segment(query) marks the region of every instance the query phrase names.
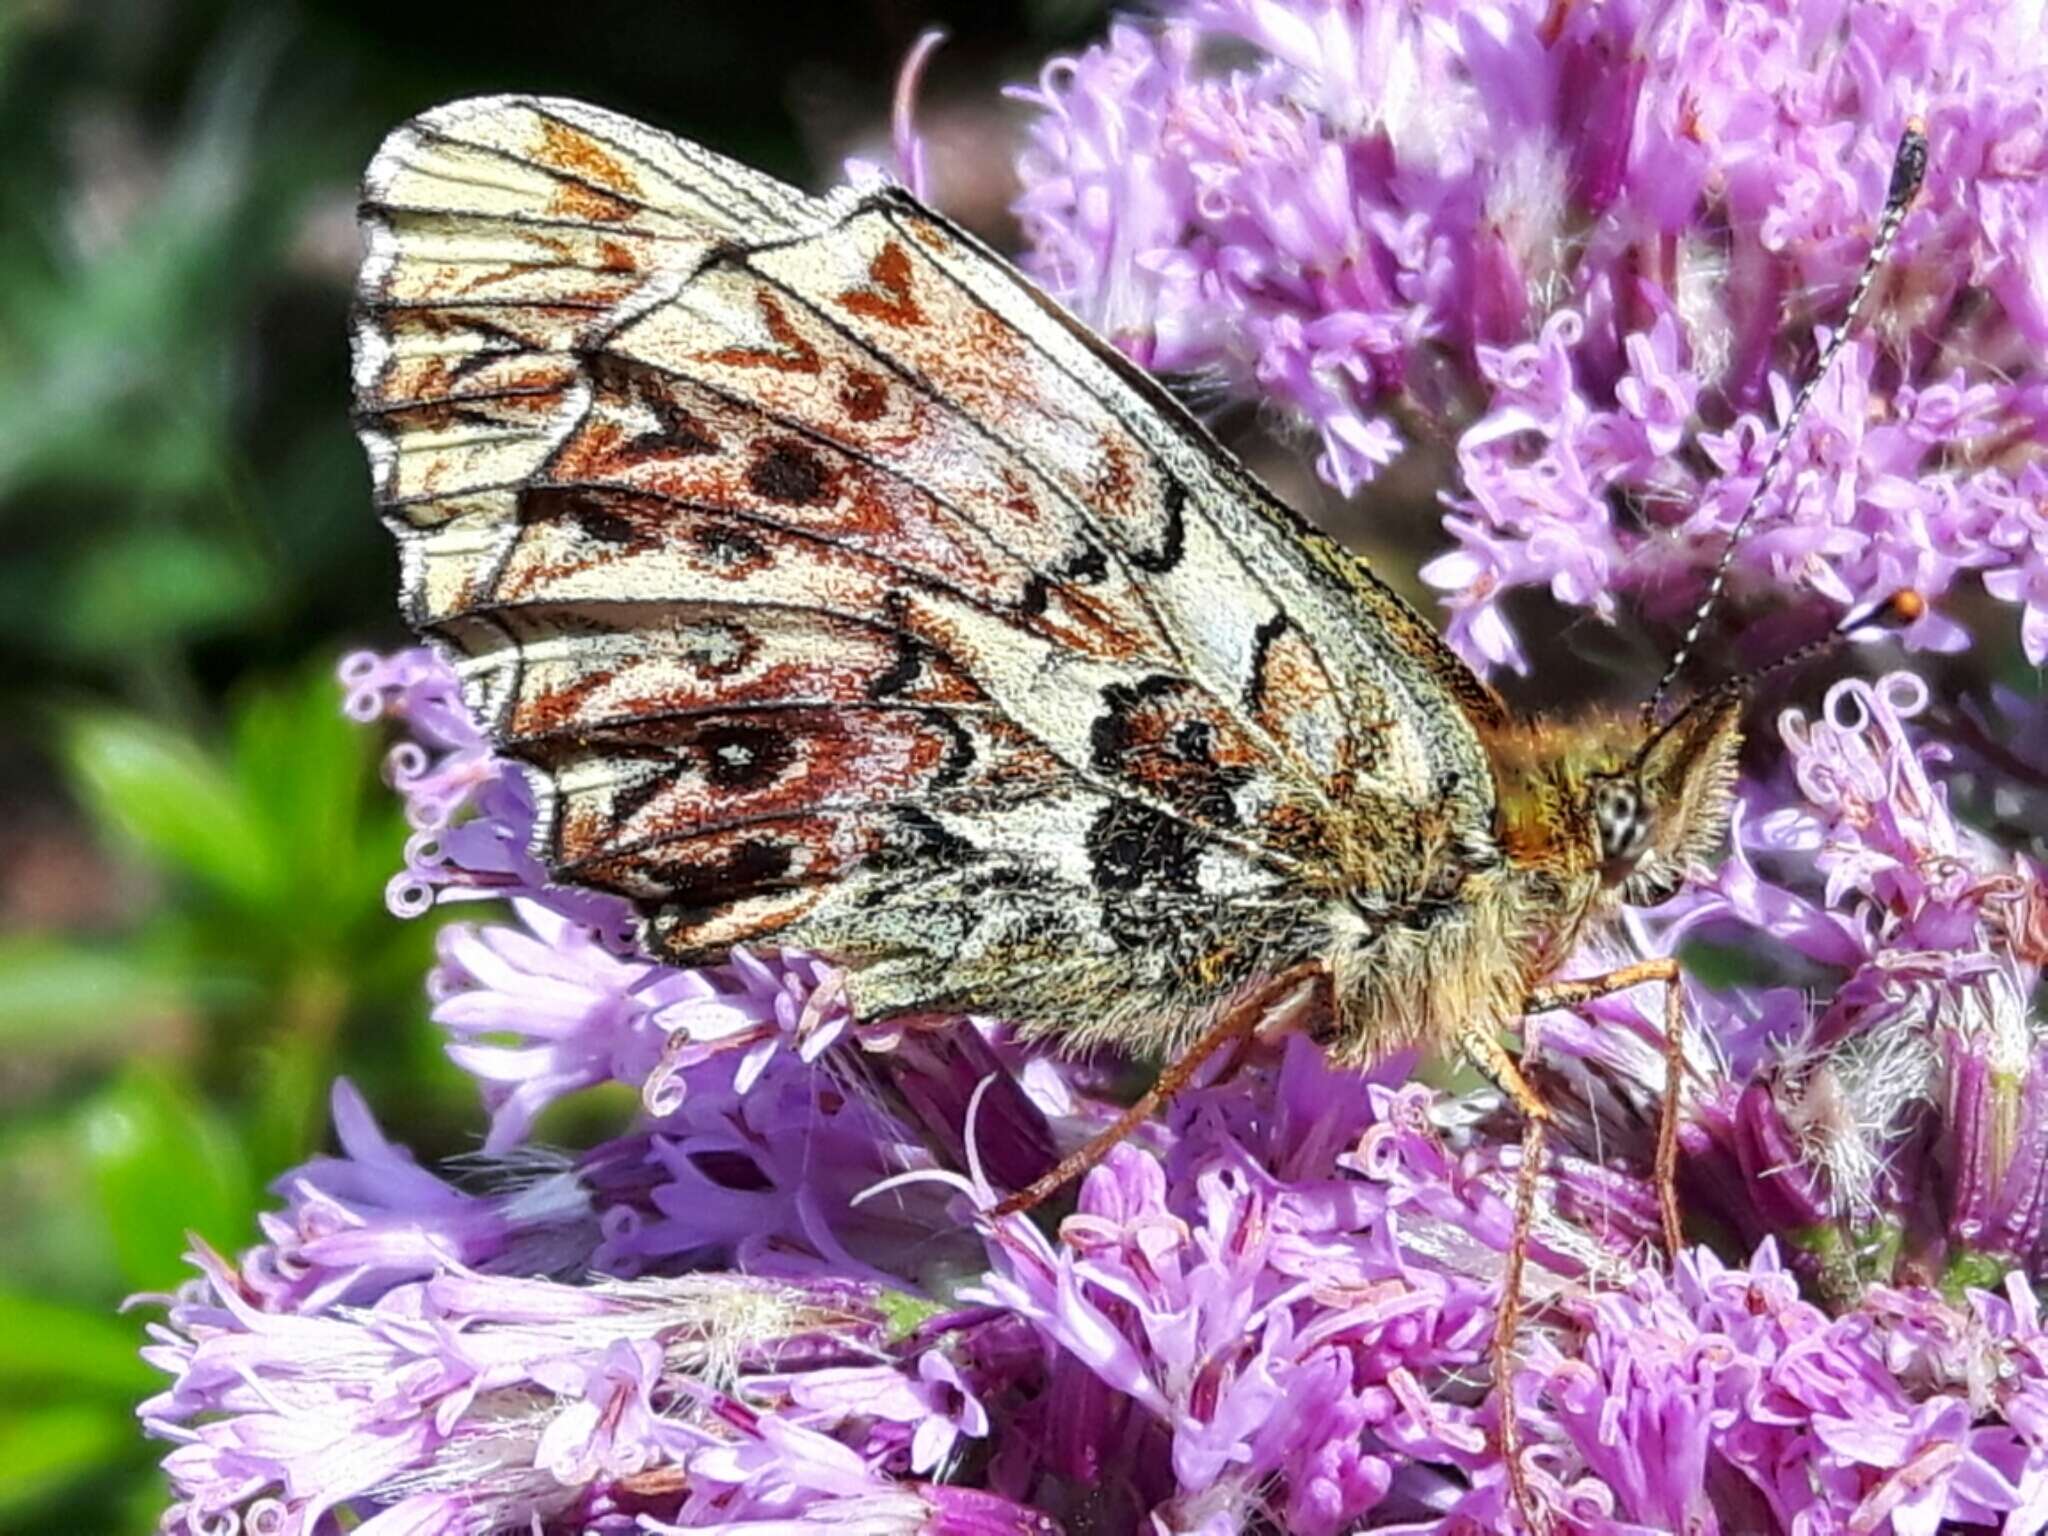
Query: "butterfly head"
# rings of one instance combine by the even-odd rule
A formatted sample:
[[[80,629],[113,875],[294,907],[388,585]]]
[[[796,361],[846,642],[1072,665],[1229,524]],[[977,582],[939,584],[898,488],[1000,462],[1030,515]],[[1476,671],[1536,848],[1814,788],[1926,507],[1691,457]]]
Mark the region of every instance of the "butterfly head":
[[[1639,719],[1602,713],[1567,722],[1542,721],[1507,730],[1489,741],[1499,794],[1500,838],[1511,865],[1527,872],[1538,906],[1562,912],[1587,912],[1602,904],[1655,905],[1676,892],[1689,870],[1713,862],[1728,828],[1744,695],[1737,689],[1718,689],[1698,696],[1668,721],[1646,728]]]
[[[1589,827],[1601,884],[1630,906],[1655,906],[1676,893],[1689,869],[1712,861],[1726,835],[1731,810],[1743,695],[1730,689],[1704,693],[1655,731],[1619,764],[1587,773],[1582,782],[1584,824]]]

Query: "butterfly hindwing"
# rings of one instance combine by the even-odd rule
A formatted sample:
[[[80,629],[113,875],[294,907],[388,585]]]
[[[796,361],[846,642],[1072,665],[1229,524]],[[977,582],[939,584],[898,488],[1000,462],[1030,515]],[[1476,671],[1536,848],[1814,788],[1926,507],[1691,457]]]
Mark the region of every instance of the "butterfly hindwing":
[[[1323,827],[1334,805],[1373,805],[1470,842],[1488,825],[1490,782],[1468,715],[1492,700],[1407,607],[1270,498],[1167,397],[989,253],[895,188],[815,200],[666,135],[577,103],[501,97],[442,107],[393,134],[370,169],[355,384],[380,502],[402,545],[408,616],[458,658],[472,705],[506,751],[533,766],[548,793],[545,855],[559,877],[632,897],[666,953],[696,961],[743,941],[808,946],[846,962],[867,1012],[969,1005],[1039,1019],[1111,976],[1134,998],[1198,996],[1287,954],[1328,871]]]

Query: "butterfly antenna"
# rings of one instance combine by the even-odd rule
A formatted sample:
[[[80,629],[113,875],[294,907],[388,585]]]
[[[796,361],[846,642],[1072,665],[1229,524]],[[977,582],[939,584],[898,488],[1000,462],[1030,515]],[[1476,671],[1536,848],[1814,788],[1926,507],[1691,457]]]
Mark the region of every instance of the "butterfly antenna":
[[[1873,626],[1894,630],[1918,620],[1926,611],[1926,598],[1915,588],[1899,588],[1880,600],[1858,606],[1823,634],[1767,664],[1712,685],[1691,701],[1671,720],[1653,729],[1637,752],[1635,762],[1644,762],[1669,733],[1674,730],[1696,709],[1709,708],[1714,701],[1747,692],[1764,679],[1831,652]]]
[[[1774,441],[1755,486],[1720,553],[1706,591],[1678,647],[1642,711],[1646,722],[1654,721],[1662,700],[1686,663],[1699,636],[1721,597],[1731,563],[1747,528],[1767,497],[1811,400],[1857,328],[1859,318],[1926,173],[1928,155],[1924,120],[1910,117],[1897,147],[1884,208],[1870,249],[1855,284],[1842,323],[1825,344],[1813,370],[1801,386]],[[1794,658],[1789,656],[1773,666],[1790,664]],[[1857,619],[1858,624],[1870,622],[1868,614]]]
[[[1874,626],[1893,631],[1918,620],[1926,611],[1926,598],[1915,588],[1899,588],[1880,600],[1858,606],[1840,619],[1827,633],[1799,646],[1775,660],[1715,686],[1715,692],[1745,692],[1764,679],[1831,652]]]

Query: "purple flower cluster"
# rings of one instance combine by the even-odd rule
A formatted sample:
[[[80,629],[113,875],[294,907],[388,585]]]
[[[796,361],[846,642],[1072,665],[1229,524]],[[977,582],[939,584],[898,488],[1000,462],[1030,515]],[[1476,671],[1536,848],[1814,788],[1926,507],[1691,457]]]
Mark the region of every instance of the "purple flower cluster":
[[[1458,489],[1446,525],[1456,544],[1423,572],[1449,603],[1451,639],[1478,665],[1526,667],[1502,599],[1525,587],[1612,621],[1621,598],[1654,617],[1683,617],[1748,498],[1794,388],[1811,372],[1813,328],[1837,326],[1882,205],[1895,144],[1910,115],[1926,119],[1932,170],[1877,299],[1874,335],[1854,344],[1818,395],[1778,485],[1732,571],[1736,600],[1791,613],[1749,634],[1764,660],[1825,613],[1913,586],[1932,601],[1908,636],[1917,647],[1953,651],[1970,637],[1953,610],[1963,577],[2021,609],[2020,636],[2033,663],[2048,659],[2048,383],[2037,361],[2048,342],[2048,59],[2033,7],[1988,0],[1857,6],[1761,0],[1566,6],[1543,0],[1400,4],[1371,0],[1175,0],[1160,26],[1117,25],[1107,43],[1051,65],[1025,98],[1038,108],[1017,205],[1036,277],[1147,367],[1209,376],[1312,427],[1322,477],[1347,494],[1377,474],[1416,432],[1457,442]]]
[[[1926,684],[1899,672],[1876,683],[1836,683],[1816,719],[1789,711],[1780,726],[1796,794],[1778,809],[1741,818],[1735,853],[1709,885],[1681,899],[1680,930],[1732,922],[1771,939],[1827,977],[1827,1004],[1780,1036],[1771,1057],[1757,1066],[1729,1118],[1730,1141],[1774,1228],[1823,1257],[1829,1283],[1852,1292],[1865,1276],[1903,1272],[1952,1285],[1990,1282],[2014,1266],[2036,1266],[2048,1202],[2048,1046],[2030,1009],[2047,955],[2032,929],[2047,884],[2031,858],[2008,853],[1951,814],[1946,787],[1931,771],[1949,756],[1944,746],[1915,743],[1906,723],[1928,705]],[[1758,873],[1757,858],[1806,868],[1821,882],[1818,902]]]
[[[743,1536],[1463,1535],[1518,1528],[1501,1449],[1503,1392],[1512,1394],[1532,1497],[1559,1536],[1906,1536],[2048,1529],[2048,1340],[2031,1285],[2048,1270],[2048,1047],[2035,1002],[2048,952],[2048,878],[2010,834],[2048,803],[2041,716],[1936,711],[1917,676],[1841,682],[1756,757],[1731,857],[1710,881],[1590,939],[1567,975],[1676,952],[1740,949],[1750,987],[1687,987],[1681,1195],[1693,1247],[1667,1267],[1650,1167],[1666,1072],[1652,990],[1530,1020],[1522,1058],[1559,1118],[1539,1187],[1517,1368],[1496,1384],[1490,1352],[1521,1156],[1517,1117],[1492,1089],[1411,1080],[1411,1057],[1338,1072],[1303,1035],[1270,1039],[1182,1095],[1088,1175],[1063,1221],[989,1213],[1113,1116],[1128,1092],[1115,1061],[1071,1061],[985,1020],[856,1023],[832,967],[803,953],[747,954],[686,972],[640,954],[624,903],[546,883],[528,783],[480,734],[446,665],[420,649],[343,663],[348,714],[398,732],[386,769],[415,829],[387,899],[397,915],[486,901],[443,929],[428,994],[489,1127],[482,1154],[450,1170],[423,1168],[345,1082],[333,1094],[337,1150],[283,1176],[256,1245],[234,1261],[202,1249],[147,1350],[171,1384],[140,1411],[168,1451],[170,1536],[572,1536],[707,1531]],[[1325,478],[1351,489],[1400,452],[1400,423],[1462,434],[1453,550],[1431,567],[1468,654],[1518,664],[1501,595],[1530,584],[1609,617],[1689,603],[1750,487],[1803,364],[1783,337],[1836,314],[1867,243],[1900,121],[1927,118],[1936,166],[1868,336],[1828,381],[1736,569],[1739,598],[1841,604],[1910,583],[1938,599],[1972,570],[2048,654],[2048,483],[2028,454],[2048,429],[2048,389],[2028,350],[2048,340],[2048,49],[2004,6],[1394,4],[1376,0],[1183,0],[1042,77],[1021,205],[1038,273],[1149,367],[1212,373],[1313,423]],[[592,1147],[539,1146],[536,1119],[563,1098],[616,1083],[640,1095],[633,1125]],[[1954,601],[1917,622],[1917,644],[1952,648],[1969,638]],[[905,98],[897,153],[917,167]]]
[[[1338,1073],[1303,1036],[1266,1045],[1232,1080],[1198,1087],[1089,1176],[1059,1230],[982,1214],[1113,1110],[1104,1075],[972,1023],[887,1033],[849,1028],[831,969],[796,954],[685,973],[620,951],[621,910],[516,879],[532,801],[449,706],[453,678],[421,651],[346,663],[351,712],[402,725],[389,776],[440,840],[428,868],[442,892],[499,891],[513,920],[448,927],[431,989],[452,1057],[474,1075],[492,1124],[489,1152],[458,1181],[418,1166],[345,1083],[334,1095],[339,1150],[285,1176],[260,1244],[235,1264],[205,1251],[148,1353],[174,1383],[142,1408],[178,1494],[165,1531],[459,1536],[680,1531],[953,1533],[1485,1531],[1513,1521],[1487,1361],[1519,1152],[1512,1120],[1489,1090],[1450,1096],[1405,1080],[1412,1061]],[[1529,1286],[1540,1303],[1513,1383],[1534,1493],[1557,1531],[1935,1531],[1941,1523],[2022,1532],[2048,1516],[2048,1345],[2028,1286],[2044,1237],[2043,1064],[2025,1009],[2039,968],[2040,872],[1958,824],[1909,721],[1925,701],[1915,678],[1838,685],[1819,718],[1785,717],[1791,795],[1745,821],[1745,847],[1712,884],[1606,942],[1640,955],[1731,926],[1843,977],[1817,1015],[1779,995],[1695,992],[1685,1126],[1688,1218],[1750,1257],[1736,1266],[1698,1248],[1662,1275],[1647,1163],[1663,1071],[1657,1020],[1637,998],[1538,1021],[1530,1069],[1560,1084],[1563,1146],[1544,1176]],[[527,1140],[540,1106],[600,1081],[635,1084],[645,1111],[630,1133],[572,1155]]]

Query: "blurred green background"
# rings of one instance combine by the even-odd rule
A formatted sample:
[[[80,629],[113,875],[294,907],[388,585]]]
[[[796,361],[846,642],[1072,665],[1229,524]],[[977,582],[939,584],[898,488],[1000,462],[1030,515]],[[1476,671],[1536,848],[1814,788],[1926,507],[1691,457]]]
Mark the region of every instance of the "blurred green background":
[[[398,645],[392,560],[346,420],[345,306],[355,257],[354,180],[383,133],[413,112],[465,92],[532,89],[586,96],[816,185],[849,153],[880,154],[895,64],[923,26],[943,21],[956,37],[932,68],[922,106],[947,207],[1001,240],[1015,119],[995,89],[1100,28],[1097,0],[576,0],[556,7],[413,0],[263,6],[141,0],[0,0],[0,813],[0,1530],[116,1535],[153,1529],[164,1496],[132,1406],[163,1381],[134,1355],[147,1313],[117,1314],[123,1297],[177,1285],[187,1229],[232,1252],[250,1243],[267,1182],[324,1141],[327,1083],[340,1071],[358,1080],[383,1118],[428,1156],[472,1148],[482,1124],[470,1089],[440,1055],[420,992],[433,934],[387,917],[381,899],[405,830],[376,773],[383,743],[341,719],[332,668],[346,649]]]

